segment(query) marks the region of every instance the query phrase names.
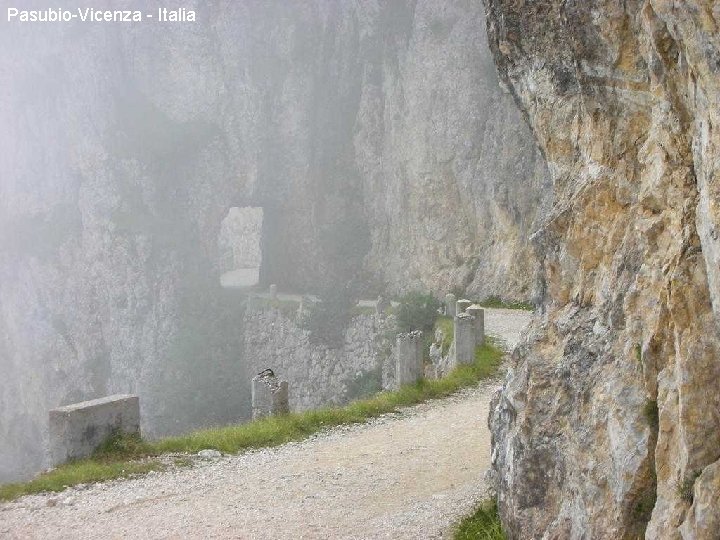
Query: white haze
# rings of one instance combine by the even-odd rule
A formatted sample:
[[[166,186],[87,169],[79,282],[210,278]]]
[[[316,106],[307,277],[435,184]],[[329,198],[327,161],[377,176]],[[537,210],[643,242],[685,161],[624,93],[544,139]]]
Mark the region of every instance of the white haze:
[[[533,283],[520,263],[535,264],[524,241],[546,199],[547,175],[509,95],[501,93],[486,42],[482,3],[459,0],[370,0],[359,2],[320,0],[168,1],[163,6],[196,10],[196,23],[8,23],[5,15],[13,0],[0,0],[0,405],[0,483],[29,477],[47,465],[47,412],[56,406],[116,393],[140,394],[144,435],[152,437],[245,420],[249,415],[249,372],[243,333],[245,301],[241,285],[277,283],[286,292],[376,297],[379,291],[431,290],[440,295],[456,285],[470,284],[479,295],[532,292]],[[92,1],[95,9],[147,9],[146,2]],[[54,2],[22,1],[22,9],[88,7],[63,0]],[[263,216],[239,222],[233,216],[244,208]]]

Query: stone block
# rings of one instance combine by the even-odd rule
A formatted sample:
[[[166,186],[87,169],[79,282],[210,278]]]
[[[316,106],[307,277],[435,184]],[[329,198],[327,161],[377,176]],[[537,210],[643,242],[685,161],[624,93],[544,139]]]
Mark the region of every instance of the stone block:
[[[140,419],[139,398],[135,395],[113,395],[107,397],[64,406],[49,411],[50,455],[52,464],[56,466],[69,460],[87,457],[112,435],[116,433],[140,434]]]
[[[252,405],[252,419],[255,420],[268,416],[285,414],[289,413],[289,386],[287,381],[280,381],[274,374],[270,374],[263,372],[252,379],[251,395]]]
[[[456,306],[456,315],[461,313],[465,313],[468,307],[472,306],[472,302],[466,299],[461,299],[457,301]]]
[[[396,351],[396,369],[395,384],[398,388],[403,385],[415,383],[422,378],[424,373],[423,358],[423,334],[420,330],[407,333],[397,334]]]
[[[377,301],[376,308],[376,314],[383,316],[387,310],[391,307],[391,302],[383,296],[379,296]]]
[[[445,297],[444,301],[445,307],[445,315],[451,317],[455,317],[456,313],[456,306],[457,300],[454,294],[448,293]]]
[[[464,313],[459,313],[454,320],[454,337],[455,353],[452,367],[465,364],[470,364],[474,362],[476,341],[475,332],[475,318],[471,315]]]
[[[484,315],[484,309],[480,306],[475,304],[466,309],[466,313],[475,317],[475,332],[476,346],[480,346],[484,344],[485,340]]]

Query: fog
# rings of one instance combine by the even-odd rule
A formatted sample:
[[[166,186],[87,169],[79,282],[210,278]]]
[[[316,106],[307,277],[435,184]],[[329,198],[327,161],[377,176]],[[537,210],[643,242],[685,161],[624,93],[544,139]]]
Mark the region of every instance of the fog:
[[[481,2],[338,2],[331,0],[167,3],[167,7],[196,11],[196,22],[22,22],[6,19],[11,2],[0,0],[0,437],[0,482],[26,478],[47,466],[47,413],[52,407],[117,393],[140,395],[143,435],[155,437],[249,418],[249,381],[256,364],[272,363],[272,358],[248,358],[247,311],[248,292],[265,291],[272,282],[289,295],[341,296],[350,302],[417,289],[439,294],[461,285],[483,294],[504,293],[524,298],[532,294],[534,260],[524,240],[545,200],[546,174],[511,99],[500,89],[486,45]],[[137,9],[137,2],[95,2],[95,9]],[[494,247],[501,236],[514,245],[509,251]],[[83,7],[63,0],[52,7],[72,10]],[[23,2],[23,9],[46,9],[41,2]]]

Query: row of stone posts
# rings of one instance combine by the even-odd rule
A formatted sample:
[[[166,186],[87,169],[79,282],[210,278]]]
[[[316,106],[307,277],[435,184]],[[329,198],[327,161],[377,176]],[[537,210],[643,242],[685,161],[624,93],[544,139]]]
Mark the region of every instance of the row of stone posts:
[[[452,304],[449,303],[454,300],[454,295],[450,294],[446,296],[446,311],[448,304],[453,305],[454,311],[454,334],[455,356],[452,363],[452,367],[463,364],[471,364],[475,358],[475,348],[484,344],[485,340],[484,317],[484,309],[480,306],[464,299],[458,300]]]
[[[454,321],[454,343],[451,350],[452,354],[446,365],[450,369],[463,364],[472,364],[475,359],[475,353],[476,347],[483,345],[485,340],[484,319],[484,308],[465,299],[457,300],[453,293],[445,296],[445,311],[448,316],[452,316]],[[419,331],[397,334],[395,360],[396,387],[406,384],[411,384],[423,378],[424,373],[423,356],[423,333]]]
[[[445,296],[445,314],[454,318],[454,338],[453,353],[447,366],[451,369],[462,364],[472,364],[475,359],[475,348],[484,344],[485,337],[484,326],[484,308],[465,299],[457,300],[453,293]],[[253,420],[271,415],[289,413],[288,381],[280,381],[271,370],[267,369],[252,379],[252,416]],[[395,383],[397,387],[408,384],[412,384],[423,378],[425,372],[424,361],[424,348],[423,331],[415,331],[398,334],[396,338],[395,365]],[[390,303],[379,297],[376,311],[383,313]],[[276,288],[271,286],[271,297],[277,297]]]

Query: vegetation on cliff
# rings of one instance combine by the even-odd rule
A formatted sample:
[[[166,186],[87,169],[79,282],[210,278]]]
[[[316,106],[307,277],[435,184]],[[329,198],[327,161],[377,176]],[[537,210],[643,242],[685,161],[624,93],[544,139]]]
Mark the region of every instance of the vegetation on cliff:
[[[454,533],[454,540],[505,540],[506,536],[503,531],[499,516],[496,502],[493,500],[486,500],[481,503],[473,514],[467,517],[459,523]]]

